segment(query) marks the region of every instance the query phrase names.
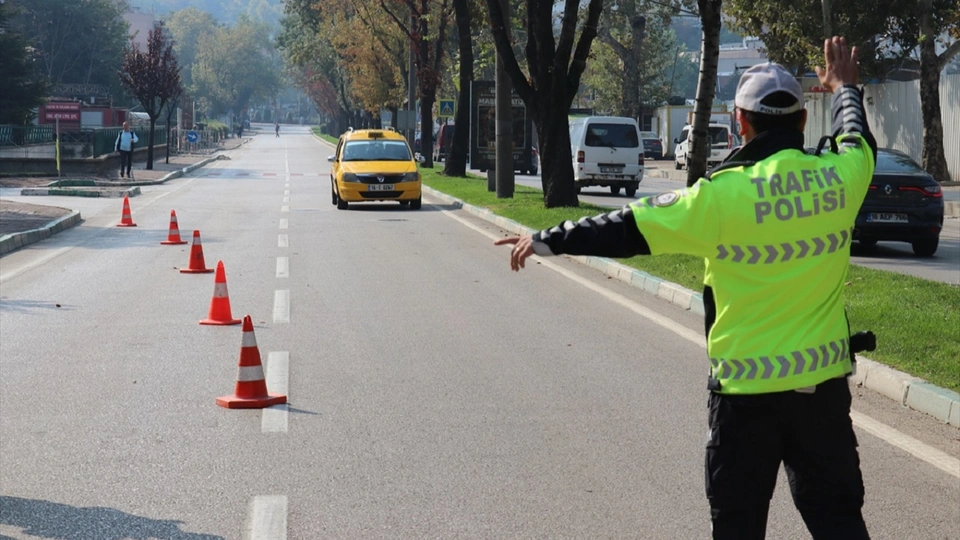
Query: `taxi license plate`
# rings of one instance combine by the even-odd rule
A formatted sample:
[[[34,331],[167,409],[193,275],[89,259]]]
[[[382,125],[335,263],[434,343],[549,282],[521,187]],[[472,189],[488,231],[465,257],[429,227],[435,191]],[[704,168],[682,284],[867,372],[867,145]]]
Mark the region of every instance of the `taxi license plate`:
[[[891,213],[869,213],[867,216],[867,222],[884,222],[905,223],[909,222],[907,214]]]
[[[623,169],[619,167],[600,167],[600,172],[603,173],[608,173],[621,174],[623,171]]]
[[[372,184],[368,186],[368,191],[394,191],[394,184]]]

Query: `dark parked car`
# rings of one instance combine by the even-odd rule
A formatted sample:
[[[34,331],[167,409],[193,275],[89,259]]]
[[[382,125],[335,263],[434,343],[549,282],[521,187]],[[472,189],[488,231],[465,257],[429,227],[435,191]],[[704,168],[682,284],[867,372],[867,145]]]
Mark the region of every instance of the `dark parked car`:
[[[644,156],[647,158],[656,160],[663,159],[663,148],[662,143],[659,137],[656,133],[649,131],[640,131],[641,140],[644,150]]]
[[[879,241],[899,241],[911,243],[914,254],[926,257],[933,256],[937,250],[944,217],[943,193],[938,182],[907,155],[893,149],[879,149],[876,169],[868,193],[858,214],[853,236],[863,246],[873,246]]]

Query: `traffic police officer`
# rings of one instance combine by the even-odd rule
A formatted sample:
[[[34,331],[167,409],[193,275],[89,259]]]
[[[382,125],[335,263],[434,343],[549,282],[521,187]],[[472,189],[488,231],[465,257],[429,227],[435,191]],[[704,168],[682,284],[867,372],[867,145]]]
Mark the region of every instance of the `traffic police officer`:
[[[781,461],[785,466],[795,504],[814,538],[869,539],[861,512],[864,490],[850,413],[851,396],[846,378],[852,371],[849,327],[843,305],[843,285],[849,263],[849,245],[856,216],[869,187],[876,160],[876,143],[869,131],[857,82],[856,48],[849,49],[843,37],[825,41],[825,69],[816,68],[821,84],[834,93],[832,150],[811,155],[804,151],[805,112],[801,87],[794,76],[777,64],[760,64],[744,72],[736,92],[737,119],[746,144],[721,165],[691,187],[641,199],[617,211],[560,225],[529,236],[500,239],[496,245],[511,244],[511,269],[518,271],[528,256],[568,254],[625,257],[641,254],[682,253],[704,257],[706,265],[703,296],[710,372],[708,382],[710,435],[706,451],[705,476],[714,538],[760,539],[765,535],[767,515]]]

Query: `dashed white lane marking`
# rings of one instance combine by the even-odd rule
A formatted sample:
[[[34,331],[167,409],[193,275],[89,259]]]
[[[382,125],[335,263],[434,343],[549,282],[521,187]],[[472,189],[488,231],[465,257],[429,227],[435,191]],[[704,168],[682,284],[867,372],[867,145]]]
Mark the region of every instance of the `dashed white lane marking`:
[[[280,219],[279,222],[279,229],[284,230],[288,229],[288,219]]]
[[[956,476],[960,475],[957,471],[960,466],[958,460],[916,440],[881,422],[855,411],[851,411],[851,417],[854,425],[890,444],[906,451],[912,455],[936,467]],[[602,287],[541,257],[532,255],[531,259],[540,262],[542,266],[556,272],[588,289],[633,312],[648,319],[666,329],[701,347],[706,348],[705,337],[617,293]],[[486,230],[446,210],[441,210],[442,213],[494,241],[503,237]]]
[[[288,189],[286,190],[285,190],[283,194],[286,196],[290,195],[290,190]]]
[[[289,257],[278,257],[276,264],[276,278],[289,278]]]
[[[855,425],[867,432],[913,455],[921,458],[955,477],[960,478],[960,460],[949,455],[899,431],[856,411],[851,411],[850,415]]]
[[[267,388],[269,393],[285,395],[289,396],[289,352],[284,351],[269,352],[265,377]],[[286,433],[288,429],[288,414],[289,408],[287,404],[280,404],[263,409],[262,418],[262,433]]]
[[[276,290],[275,292],[273,312],[273,321],[275,324],[280,323],[290,323],[290,290]]]
[[[264,495],[254,497],[250,504],[247,530],[245,536],[247,540],[287,540],[287,520],[288,506],[287,497],[283,495]]]
[[[289,207],[288,205],[284,205],[282,206],[281,207],[281,213],[285,213],[289,212]]]
[[[282,202],[287,203],[289,203],[289,196],[284,196]]]
[[[289,243],[288,236],[287,234],[279,234],[278,237],[278,247],[281,248],[285,248],[289,247]]]

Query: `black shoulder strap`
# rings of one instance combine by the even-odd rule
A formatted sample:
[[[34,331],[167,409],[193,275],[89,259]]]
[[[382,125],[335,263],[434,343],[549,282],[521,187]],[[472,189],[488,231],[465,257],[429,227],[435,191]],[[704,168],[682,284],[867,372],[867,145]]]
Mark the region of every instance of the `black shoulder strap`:
[[[834,137],[830,136],[823,136],[819,141],[815,154],[816,156],[820,156],[823,152],[823,150],[827,142],[831,143],[830,144],[830,150],[834,153],[838,153],[838,149],[836,141]]]
[[[736,167],[751,167],[757,163],[754,161],[729,161],[731,162],[726,162],[712,169],[705,174],[703,178],[710,181],[712,176],[719,172]]]

